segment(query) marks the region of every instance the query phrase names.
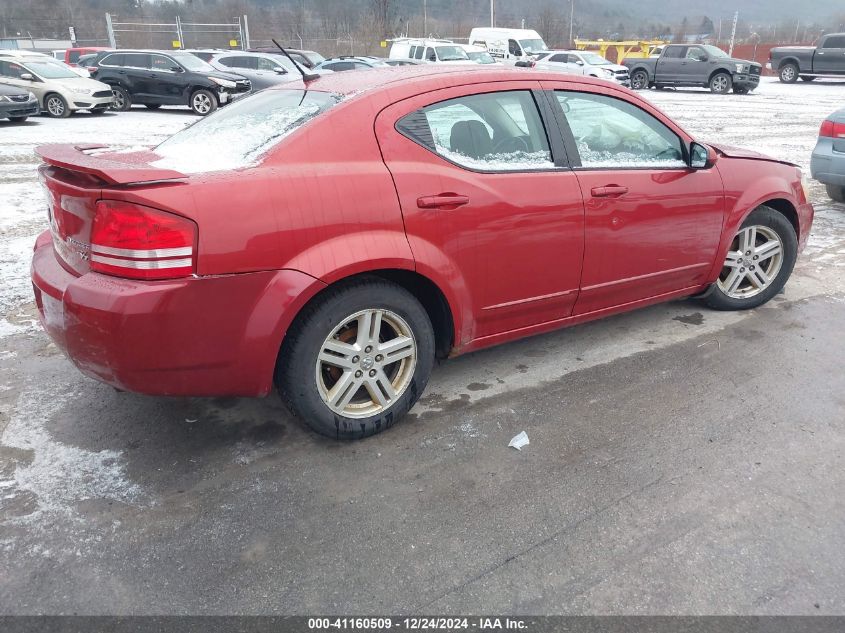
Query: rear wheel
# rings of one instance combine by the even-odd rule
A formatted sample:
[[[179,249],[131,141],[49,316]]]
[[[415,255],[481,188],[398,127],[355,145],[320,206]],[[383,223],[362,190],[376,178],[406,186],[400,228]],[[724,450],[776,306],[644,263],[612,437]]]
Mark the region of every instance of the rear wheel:
[[[828,194],[831,199],[837,202],[841,203],[845,203],[845,187],[841,186],[833,185],[826,185],[826,189]]]
[[[425,389],[434,360],[434,332],[427,313],[415,297],[403,288],[378,278],[361,279],[327,291],[304,310],[286,336],[276,369],[276,383],[280,394],[291,410],[315,432],[338,439],[358,439],[378,433],[390,427],[410,409]]]
[[[66,100],[61,95],[54,93],[45,96],[45,107],[44,112],[49,116],[55,118],[66,118],[70,116],[71,112]]]
[[[649,88],[649,82],[648,75],[645,71],[641,70],[636,70],[631,76],[631,85],[632,89],[637,90],[641,90]]]
[[[214,94],[208,90],[204,89],[199,89],[192,94],[190,100],[190,106],[194,113],[201,116],[205,116],[217,109],[218,105],[217,100]]]
[[[780,68],[779,73],[779,78],[781,82],[788,83],[795,83],[798,79],[798,67],[793,63],[787,63]]]
[[[718,94],[725,94],[731,91],[732,85],[732,79],[729,74],[720,72],[714,75],[709,82],[709,87],[712,92]]]
[[[127,111],[131,108],[132,104],[131,96],[127,90],[120,86],[113,86],[112,91],[114,96],[113,109],[120,111]]]
[[[772,208],[761,206],[754,210],[745,221],[731,243],[722,271],[712,292],[704,300],[710,307],[721,310],[737,310],[754,308],[767,302],[781,290],[791,274],[797,255],[797,239],[794,228],[787,218]]]

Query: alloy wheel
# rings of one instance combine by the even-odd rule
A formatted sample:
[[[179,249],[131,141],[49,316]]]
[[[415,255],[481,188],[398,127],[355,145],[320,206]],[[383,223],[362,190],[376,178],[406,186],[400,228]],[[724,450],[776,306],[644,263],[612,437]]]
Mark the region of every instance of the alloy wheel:
[[[728,80],[726,76],[722,75],[718,75],[714,77],[711,83],[711,87],[715,92],[722,93],[728,91]]]
[[[417,362],[417,344],[411,328],[403,318],[389,310],[367,309],[348,316],[330,333],[321,346],[316,365],[316,380],[319,393],[324,403],[334,412],[349,418],[366,418],[384,411],[400,398],[413,378]]]
[[[121,110],[124,108],[125,102],[123,93],[119,91],[112,91],[114,98],[113,104],[112,106],[114,109]]]
[[[193,106],[197,113],[202,114],[207,114],[212,109],[212,105],[211,100],[206,94],[200,93],[193,97]]]
[[[57,117],[61,117],[65,110],[65,106],[60,98],[55,96],[49,98],[46,105],[49,113],[53,116]]]
[[[768,288],[777,277],[784,260],[784,245],[779,235],[769,227],[758,225],[742,228],[731,244],[722,272],[717,283],[722,292],[730,298],[743,299],[755,296]]]
[[[788,65],[781,70],[781,77],[784,81],[789,82],[793,81],[796,75],[796,71],[792,65]]]

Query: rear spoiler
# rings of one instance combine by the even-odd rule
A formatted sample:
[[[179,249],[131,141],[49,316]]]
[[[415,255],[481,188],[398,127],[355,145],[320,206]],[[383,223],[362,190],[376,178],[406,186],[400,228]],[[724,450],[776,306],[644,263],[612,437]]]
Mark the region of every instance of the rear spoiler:
[[[155,167],[149,161],[159,158],[149,150],[122,153],[110,152],[95,152],[109,147],[104,145],[85,145],[51,144],[37,147],[35,151],[47,164],[72,171],[89,174],[97,177],[109,184],[120,185],[182,180],[188,177],[184,174],[174,170]]]

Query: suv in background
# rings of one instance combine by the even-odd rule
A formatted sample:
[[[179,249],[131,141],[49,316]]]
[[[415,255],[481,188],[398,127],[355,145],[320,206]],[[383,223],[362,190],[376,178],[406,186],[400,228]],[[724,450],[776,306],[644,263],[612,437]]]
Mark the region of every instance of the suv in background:
[[[110,85],[114,93],[116,110],[127,111],[134,103],[142,104],[151,109],[156,109],[163,105],[187,105],[198,115],[204,116],[236,98],[249,92],[252,88],[249,80],[238,74],[221,72],[193,54],[182,51],[167,52],[148,50],[120,50],[100,54],[89,63],[93,71],[92,76],[98,80]]]

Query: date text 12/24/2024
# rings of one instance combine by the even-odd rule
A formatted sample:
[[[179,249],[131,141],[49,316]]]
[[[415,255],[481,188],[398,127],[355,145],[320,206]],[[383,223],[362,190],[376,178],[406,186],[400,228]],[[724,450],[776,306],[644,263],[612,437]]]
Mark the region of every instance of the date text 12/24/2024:
[[[375,631],[398,630],[438,630],[442,631],[461,630],[527,630],[527,624],[524,620],[518,619],[495,617],[410,617],[398,619],[383,617],[339,617],[335,618],[308,618],[308,630],[354,630]]]

